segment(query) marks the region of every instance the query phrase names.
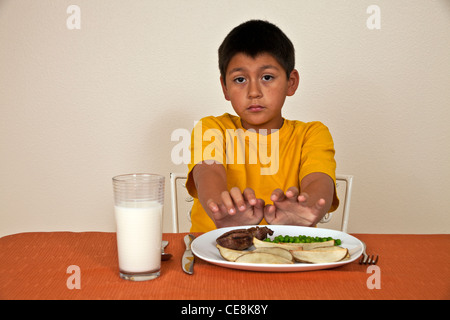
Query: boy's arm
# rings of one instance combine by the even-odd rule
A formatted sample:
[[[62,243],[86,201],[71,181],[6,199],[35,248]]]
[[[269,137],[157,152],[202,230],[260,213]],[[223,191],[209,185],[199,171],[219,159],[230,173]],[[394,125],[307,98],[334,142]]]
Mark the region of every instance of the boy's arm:
[[[266,221],[270,224],[285,224],[307,226],[313,226],[317,224],[329,210],[333,201],[334,189],[334,183],[331,177],[324,173],[316,172],[307,175],[301,180],[301,191],[294,187],[289,188],[285,193],[280,189],[275,189],[270,199],[274,202],[274,206],[267,206],[264,213]]]
[[[210,215],[210,210],[206,210],[209,208],[208,203],[213,207],[213,204],[220,203],[220,196],[222,192],[227,191],[226,172],[224,167],[220,164],[213,164],[199,163],[193,168],[192,173],[193,180],[196,188],[199,200],[206,212]]]
[[[199,163],[193,168],[192,173],[199,201],[206,212],[218,228],[222,227],[231,226],[259,224],[263,217],[264,201],[256,198],[253,189],[247,188],[242,193],[239,188],[235,187],[228,191],[226,172],[222,164],[214,164]]]

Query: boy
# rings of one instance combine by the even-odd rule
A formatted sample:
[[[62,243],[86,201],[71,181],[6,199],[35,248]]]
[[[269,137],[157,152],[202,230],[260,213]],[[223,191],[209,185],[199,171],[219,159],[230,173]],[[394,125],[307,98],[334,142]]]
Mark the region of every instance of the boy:
[[[306,123],[284,119],[281,112],[286,97],[294,95],[299,83],[299,73],[294,68],[294,48],[291,42],[279,28],[267,21],[251,20],[233,29],[224,40],[219,49],[220,80],[225,99],[230,101],[238,117],[226,113],[222,116],[204,118],[195,126],[191,146],[192,161],[188,166],[189,172],[186,187],[195,200],[191,212],[192,232],[205,232],[221,227],[260,224],[280,224],[306,226],[315,226],[327,212],[335,210],[339,204],[335,190],[335,174],[334,145],[328,129],[319,122]],[[268,152],[272,168],[268,167]]]

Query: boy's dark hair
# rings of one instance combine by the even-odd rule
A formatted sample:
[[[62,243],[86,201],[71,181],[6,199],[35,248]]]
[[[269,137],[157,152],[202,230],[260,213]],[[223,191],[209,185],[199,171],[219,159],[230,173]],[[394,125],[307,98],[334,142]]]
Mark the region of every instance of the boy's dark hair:
[[[219,55],[219,67],[221,75],[225,83],[226,70],[231,59],[238,53],[243,53],[253,58],[262,53],[270,53],[285,70],[288,78],[295,65],[295,52],[293,44],[285,34],[276,26],[270,22],[259,20],[250,20],[234,28],[226,37],[220,46],[218,51]]]

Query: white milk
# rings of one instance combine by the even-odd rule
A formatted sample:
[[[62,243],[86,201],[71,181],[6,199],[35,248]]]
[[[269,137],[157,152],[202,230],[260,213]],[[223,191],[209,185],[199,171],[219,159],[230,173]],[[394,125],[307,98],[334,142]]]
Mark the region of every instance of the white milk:
[[[130,207],[136,204],[126,202],[115,206],[115,213],[117,228],[117,240],[118,246],[119,268],[122,272],[127,273],[154,272],[159,271],[161,263],[162,214],[163,206],[155,201],[142,203],[137,207]]]

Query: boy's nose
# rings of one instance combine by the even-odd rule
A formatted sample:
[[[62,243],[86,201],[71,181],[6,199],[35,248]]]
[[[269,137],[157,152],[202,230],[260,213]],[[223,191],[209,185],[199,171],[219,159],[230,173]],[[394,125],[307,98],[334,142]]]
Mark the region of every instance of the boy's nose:
[[[250,81],[249,85],[248,86],[248,98],[253,99],[262,97],[262,92],[259,83],[256,81]]]

